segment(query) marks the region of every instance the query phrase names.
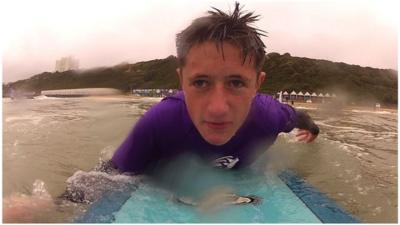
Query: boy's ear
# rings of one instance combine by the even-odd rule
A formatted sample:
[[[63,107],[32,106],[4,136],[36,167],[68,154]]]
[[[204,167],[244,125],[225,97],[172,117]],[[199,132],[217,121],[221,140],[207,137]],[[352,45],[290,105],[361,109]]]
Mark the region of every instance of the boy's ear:
[[[265,81],[266,77],[266,73],[264,72],[260,72],[258,77],[256,85],[257,85],[257,89],[260,89],[261,86],[264,81]]]
[[[181,87],[182,85],[182,73],[181,68],[177,68],[176,71]]]

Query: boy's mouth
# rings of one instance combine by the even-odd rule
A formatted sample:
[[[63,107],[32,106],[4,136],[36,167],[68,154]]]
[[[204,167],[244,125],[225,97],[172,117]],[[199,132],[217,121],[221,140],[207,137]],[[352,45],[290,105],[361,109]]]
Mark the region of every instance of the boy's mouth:
[[[229,122],[213,122],[205,121],[206,126],[211,129],[221,130],[225,129],[233,123]]]

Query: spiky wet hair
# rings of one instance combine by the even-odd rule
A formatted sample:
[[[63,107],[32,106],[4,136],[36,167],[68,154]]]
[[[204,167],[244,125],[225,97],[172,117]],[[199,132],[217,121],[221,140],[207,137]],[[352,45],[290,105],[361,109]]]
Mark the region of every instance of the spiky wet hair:
[[[224,57],[223,46],[223,41],[228,41],[239,47],[241,51],[241,56],[244,64],[248,56],[251,59],[257,72],[261,71],[265,60],[265,46],[260,37],[261,36],[266,36],[264,31],[256,28],[249,25],[259,20],[259,15],[255,15],[251,12],[245,14],[241,11],[243,7],[239,7],[239,3],[235,2],[235,10],[231,13],[226,13],[216,8],[212,7],[213,10],[208,11],[208,16],[197,18],[185,29],[176,35],[176,43],[179,66],[182,67],[185,65],[185,60],[190,48],[197,44],[209,41],[215,42],[217,50],[222,52],[222,56]]]

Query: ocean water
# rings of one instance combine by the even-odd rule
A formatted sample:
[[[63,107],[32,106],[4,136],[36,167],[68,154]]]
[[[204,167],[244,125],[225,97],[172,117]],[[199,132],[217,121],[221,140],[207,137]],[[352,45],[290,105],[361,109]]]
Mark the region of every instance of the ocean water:
[[[90,202],[96,199],[106,189],[126,188],[140,182],[140,178],[121,175],[112,176],[91,170],[102,160],[109,159],[131,129],[133,125],[147,109],[160,100],[159,98],[141,98],[122,96],[118,97],[62,98],[38,97],[32,100],[17,100],[3,99],[3,207],[14,207],[20,203],[9,199],[22,199],[32,196],[44,201],[48,198],[57,203],[49,207],[45,206],[20,220],[34,222],[71,222],[88,208]],[[262,158],[265,162],[265,170],[278,170],[289,168],[296,171],[309,182],[364,222],[397,222],[397,111],[393,110],[352,109],[340,110],[318,109],[314,106],[307,106],[302,108],[310,113],[320,127],[321,132],[317,140],[310,144],[299,143],[295,141],[294,132],[280,136],[274,146],[270,148]],[[80,186],[90,198],[83,203],[73,203],[57,199],[70,185]]]

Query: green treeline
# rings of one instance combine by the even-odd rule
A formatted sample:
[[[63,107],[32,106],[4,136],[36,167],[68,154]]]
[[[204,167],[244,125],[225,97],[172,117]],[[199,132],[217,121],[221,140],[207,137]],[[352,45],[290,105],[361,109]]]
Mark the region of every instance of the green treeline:
[[[339,95],[346,95],[347,100],[353,102],[379,102],[385,104],[397,104],[397,71],[388,69],[378,69],[328,61],[297,57],[293,57],[288,54],[268,53],[264,67],[267,77],[260,91],[273,95],[281,90],[311,92],[335,93]],[[179,83],[176,75],[177,59],[173,55],[163,59],[159,59],[132,64],[124,63],[111,67],[96,68],[82,71],[51,72],[47,72],[39,74],[27,79],[3,85],[3,96],[7,96],[11,87],[16,90],[25,91],[33,91],[39,94],[41,90],[65,89],[70,88],[115,88],[128,93],[130,89],[149,88],[179,88]]]
[[[295,91],[311,92],[336,93],[337,95],[345,96],[349,102],[355,102],[359,103],[366,102],[378,102],[386,104],[397,104],[397,90],[398,86],[397,71],[389,69],[379,69],[329,61],[297,57],[292,57],[288,53],[281,55],[277,53],[269,53],[264,68],[267,74],[267,78],[261,90],[268,93],[275,93],[280,90]]]

